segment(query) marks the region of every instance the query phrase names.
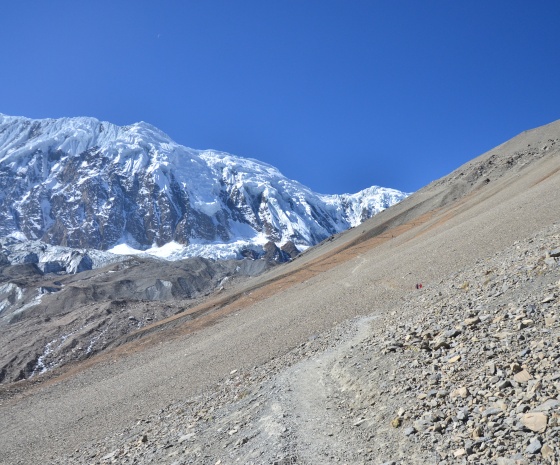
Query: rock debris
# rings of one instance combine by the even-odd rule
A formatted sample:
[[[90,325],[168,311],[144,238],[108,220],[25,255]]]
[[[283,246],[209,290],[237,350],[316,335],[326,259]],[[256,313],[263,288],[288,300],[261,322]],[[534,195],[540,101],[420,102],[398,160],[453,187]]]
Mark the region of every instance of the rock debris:
[[[556,224],[526,240],[513,243],[510,247],[478,262],[475,268],[460,270],[437,283],[427,283],[398,307],[380,315],[373,308],[364,309],[363,316],[339,325],[265,365],[248,370],[232,369],[228,378],[196,397],[183,399],[113,435],[51,462],[57,464],[253,464],[371,463],[376,465],[433,464],[556,464],[560,458],[560,225]]]

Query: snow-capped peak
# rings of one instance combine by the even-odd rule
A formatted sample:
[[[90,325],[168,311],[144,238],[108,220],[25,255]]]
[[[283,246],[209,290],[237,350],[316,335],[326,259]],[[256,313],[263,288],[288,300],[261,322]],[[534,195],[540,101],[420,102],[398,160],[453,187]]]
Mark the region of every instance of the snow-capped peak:
[[[179,145],[157,128],[144,122],[122,127],[88,117],[37,120],[0,115],[0,237],[19,231],[29,239],[38,239],[51,244],[119,251],[127,248],[176,257],[199,255],[224,258],[232,258],[251,250],[257,254],[268,241],[280,246],[290,242],[300,249],[308,247],[335,233],[356,225],[406,196],[403,192],[374,186],[358,193],[329,196],[315,193],[299,183],[288,179],[271,165],[213,150],[195,150]]]

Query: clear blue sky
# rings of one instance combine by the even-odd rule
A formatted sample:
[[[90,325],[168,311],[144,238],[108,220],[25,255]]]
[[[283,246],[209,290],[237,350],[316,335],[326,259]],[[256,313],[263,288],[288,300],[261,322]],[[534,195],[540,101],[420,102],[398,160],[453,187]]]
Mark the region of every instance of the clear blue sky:
[[[0,113],[38,118],[89,115],[121,125],[144,120],[160,128],[178,142],[197,149],[212,148],[265,161],[278,167],[284,174],[322,193],[354,192],[373,184],[413,191],[520,132],[560,118],[560,1],[474,0],[366,0],[309,0],[87,1],[4,1],[0,13]]]

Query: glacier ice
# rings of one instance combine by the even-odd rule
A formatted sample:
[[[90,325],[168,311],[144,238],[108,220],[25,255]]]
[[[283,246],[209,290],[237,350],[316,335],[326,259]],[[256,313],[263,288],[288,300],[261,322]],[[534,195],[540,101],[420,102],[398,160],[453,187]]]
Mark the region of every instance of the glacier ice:
[[[268,241],[281,246],[291,241],[300,251],[361,222],[404,198],[408,194],[392,189],[374,186],[355,194],[329,195],[319,194],[297,182],[287,178],[270,164],[213,150],[195,150],[178,144],[157,128],[144,122],[122,127],[88,117],[37,120],[0,114],[0,237],[14,234],[53,245],[73,248],[107,250],[117,253],[143,253],[169,259],[183,258],[199,255],[209,258],[239,258],[242,250],[252,248],[258,253]]]

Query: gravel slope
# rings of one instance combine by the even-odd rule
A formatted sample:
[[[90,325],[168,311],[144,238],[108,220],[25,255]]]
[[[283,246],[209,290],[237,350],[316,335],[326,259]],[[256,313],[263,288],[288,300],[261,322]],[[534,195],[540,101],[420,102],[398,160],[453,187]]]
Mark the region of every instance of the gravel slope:
[[[320,451],[330,452],[334,443],[319,434],[329,426],[320,415],[313,417],[313,406],[306,405],[306,397],[297,400],[288,390],[295,382],[299,393],[307,384],[299,374],[303,369],[310,383],[318,383],[338,359],[345,356],[356,332],[348,321],[360,316],[371,316],[371,325],[380,325],[380,336],[391,321],[408,321],[407,303],[419,295],[414,285],[421,282],[427,291],[462,270],[474,269],[483,261],[556,224],[560,211],[560,159],[558,146],[560,123],[552,124],[524,134],[482,156],[443,179],[432,184],[367,223],[312,250],[290,263],[252,281],[216,313],[195,331],[188,330],[191,323],[160,325],[147,337],[121,347],[90,366],[19,392],[16,387],[2,393],[0,408],[0,463],[101,463],[105,445],[143,442],[134,426],[168,412],[180,418],[175,409],[178,404],[191,405],[216,396],[233,385],[231,400],[225,395],[222,407],[235,410],[236,374],[246,374],[249,386],[280,380],[281,391],[264,391],[262,405],[277,404],[291,413],[300,412],[300,418],[277,434],[289,433],[278,448],[271,447],[270,452],[250,458],[254,463],[334,462],[339,459],[351,463],[392,459],[383,450],[342,448],[343,456],[313,456]],[[188,446],[198,463],[218,463],[217,443],[195,443]],[[191,463],[185,452],[162,460],[160,456],[146,457],[144,463]],[[323,355],[318,364],[326,368],[313,372],[307,358],[330,347],[335,353]],[[332,381],[345,378],[335,374],[319,396],[332,396],[343,390]],[[109,451],[103,462],[125,463],[124,458]],[[390,374],[399,368],[399,361],[384,360]],[[422,449],[417,449],[409,463],[423,463]],[[388,428],[379,444],[391,444],[393,431]],[[158,433],[146,425],[147,444]],[[183,433],[187,436],[189,424],[186,416]],[[304,422],[316,417],[316,425]],[[381,416],[382,407],[372,409]],[[344,434],[335,440],[344,443]],[[349,438],[359,437],[344,431]],[[385,416],[378,421],[386,425]]]

